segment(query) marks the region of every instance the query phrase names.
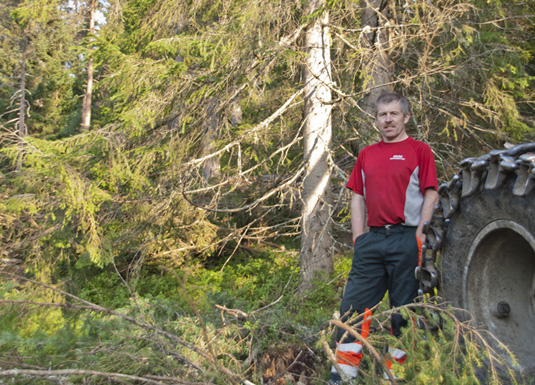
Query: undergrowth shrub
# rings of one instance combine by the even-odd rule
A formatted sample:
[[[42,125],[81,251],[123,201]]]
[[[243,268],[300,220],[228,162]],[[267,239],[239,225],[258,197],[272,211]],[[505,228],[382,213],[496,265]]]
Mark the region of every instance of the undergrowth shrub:
[[[120,276],[114,271],[98,269],[94,268],[95,274],[87,277],[85,281],[80,282],[80,286],[76,292],[79,297],[91,302],[100,304],[103,306],[111,308],[118,308],[126,305],[129,301],[130,294],[128,289],[123,283]]]
[[[48,383],[35,378],[55,375],[67,384],[143,383],[147,379],[174,379],[211,384],[237,384],[246,379],[255,384],[272,384],[280,380],[300,377],[290,370],[306,366],[306,385],[323,385],[328,377],[335,348],[333,341],[338,310],[351,260],[349,256],[337,256],[333,275],[327,279],[315,281],[312,291],[298,296],[299,280],[297,254],[289,252],[234,254],[231,259],[212,260],[203,267],[198,265],[178,271],[141,269],[136,274],[120,277],[112,270],[102,270],[91,278],[75,295],[62,290],[66,285],[44,285],[38,282],[6,280],[0,285],[0,368],[0,376],[12,368],[18,368],[18,374],[11,374],[10,382],[20,384]],[[480,384],[484,378],[489,384],[499,384],[503,376],[490,364],[496,361],[489,348],[482,344],[481,332],[457,320],[454,310],[433,301],[397,309],[412,321],[398,340],[389,334],[390,311],[386,297],[375,311],[373,325],[376,332],[370,335],[360,369],[359,384],[379,384],[383,381],[384,357],[385,346],[399,347],[410,354],[404,367],[395,368],[398,378],[409,384]],[[420,319],[425,319],[433,330],[418,328]],[[41,374],[25,375],[24,369],[35,368]],[[500,365],[507,371],[509,364],[502,359]],[[266,377],[267,367],[271,370],[271,377]],[[306,361],[296,364],[306,356]]]

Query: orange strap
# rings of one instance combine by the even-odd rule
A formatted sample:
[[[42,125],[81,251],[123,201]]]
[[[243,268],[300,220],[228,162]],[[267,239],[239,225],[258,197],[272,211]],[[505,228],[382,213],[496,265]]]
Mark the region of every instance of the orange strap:
[[[418,266],[421,266],[422,248],[422,243],[421,239],[417,236],[416,236],[418,247]]]
[[[369,309],[367,307],[364,313],[363,322],[361,330],[361,336],[365,339],[367,339],[369,335],[370,330],[370,326],[372,321],[371,315],[372,317],[372,311]]]

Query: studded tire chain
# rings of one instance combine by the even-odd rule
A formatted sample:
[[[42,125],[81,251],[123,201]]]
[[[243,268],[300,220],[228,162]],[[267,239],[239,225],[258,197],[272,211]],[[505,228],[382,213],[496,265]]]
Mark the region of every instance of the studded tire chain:
[[[526,196],[535,186],[535,143],[526,143],[502,150],[495,150],[480,157],[468,158],[460,162],[461,169],[450,181],[441,185],[438,190],[439,196],[439,203],[435,207],[433,215],[430,221],[426,223],[423,230],[426,235],[426,241],[422,248],[422,265],[415,270],[415,277],[419,282],[420,289],[419,294],[428,293],[432,294],[439,285],[439,273],[435,265],[438,253],[442,248],[448,227],[451,221],[460,208],[462,199],[472,196],[483,189],[490,190],[495,190],[501,187],[505,180],[509,178],[517,178],[512,185],[512,194],[521,197]]]

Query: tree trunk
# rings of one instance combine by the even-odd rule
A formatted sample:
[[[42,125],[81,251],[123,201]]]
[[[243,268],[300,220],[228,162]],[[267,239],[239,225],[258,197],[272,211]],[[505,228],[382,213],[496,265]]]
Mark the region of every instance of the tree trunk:
[[[375,132],[371,118],[373,119],[375,114],[375,101],[381,94],[390,90],[390,85],[392,81],[392,64],[387,51],[389,42],[388,31],[384,26],[387,20],[387,12],[388,0],[362,0],[361,24],[363,29],[362,38],[363,55],[361,59],[364,76],[363,90],[363,98],[361,99],[360,106],[363,112],[363,122],[371,122],[368,124],[364,123],[360,130],[361,136],[366,140],[370,140],[373,136]]]
[[[211,98],[208,102],[205,124],[205,128],[201,143],[204,155],[208,155],[216,151],[216,143],[220,135],[220,124],[221,113],[219,110],[219,105],[216,98]],[[220,156],[215,156],[206,160],[203,169],[203,179],[207,182],[212,178],[216,178],[220,176],[221,167],[220,162]]]
[[[21,65],[20,97],[19,102],[19,119],[18,124],[19,146],[19,150],[16,167],[16,173],[20,172],[22,166],[23,152],[23,138],[28,135],[27,128],[25,123],[26,103],[25,95],[26,89],[26,54],[28,41],[27,40],[26,33],[24,30],[23,34],[21,52],[22,52]]]
[[[91,105],[92,101],[93,81],[93,59],[91,56],[88,61],[87,72],[87,82],[86,89],[83,100],[82,111],[82,122],[81,126],[82,130],[89,130],[91,122]],[[89,27],[89,34],[95,34],[95,18],[96,0],[90,0]]]
[[[305,41],[307,56],[305,67],[305,111],[304,150],[305,172],[303,184],[303,201],[301,231],[301,273],[303,280],[302,290],[306,290],[310,287],[316,272],[333,272],[333,244],[331,236],[332,225],[331,214],[331,187],[332,159],[330,153],[332,135],[331,118],[332,107],[331,100],[331,91],[329,87],[331,83],[330,40],[328,24],[329,18],[328,12],[324,11],[320,18],[307,29]],[[325,0],[311,0],[310,7],[312,12],[324,6]]]

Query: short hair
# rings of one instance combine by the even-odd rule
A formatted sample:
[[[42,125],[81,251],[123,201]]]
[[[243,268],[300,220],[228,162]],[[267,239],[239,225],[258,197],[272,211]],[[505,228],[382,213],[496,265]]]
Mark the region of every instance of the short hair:
[[[405,115],[409,114],[409,103],[407,99],[403,96],[397,93],[393,92],[388,92],[383,94],[378,97],[375,104],[376,106],[376,116],[379,104],[388,104],[394,102],[399,102],[402,112]]]

